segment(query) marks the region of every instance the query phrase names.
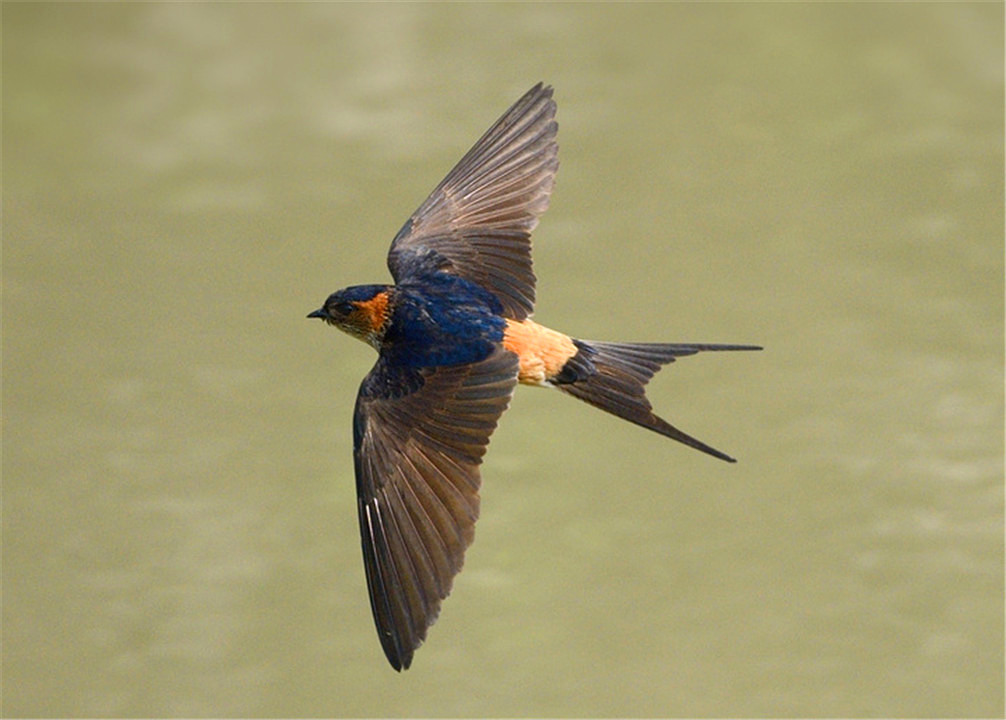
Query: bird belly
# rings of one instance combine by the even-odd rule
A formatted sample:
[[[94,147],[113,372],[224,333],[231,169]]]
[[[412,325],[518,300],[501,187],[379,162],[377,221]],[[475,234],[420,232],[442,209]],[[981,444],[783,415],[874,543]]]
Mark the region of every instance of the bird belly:
[[[578,349],[570,337],[536,323],[529,319],[518,321],[507,319],[503,342],[504,348],[516,354],[519,359],[519,382],[530,385],[547,386],[560,373],[567,362],[578,353]]]

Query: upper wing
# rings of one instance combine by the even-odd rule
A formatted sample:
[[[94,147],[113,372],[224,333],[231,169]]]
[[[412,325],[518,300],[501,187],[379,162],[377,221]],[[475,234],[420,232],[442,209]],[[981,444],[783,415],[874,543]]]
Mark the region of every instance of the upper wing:
[[[518,100],[478,141],[415,212],[396,235],[389,252],[388,265],[396,282],[418,272],[440,269],[460,275],[493,292],[502,303],[505,317],[522,319],[534,311],[535,277],[532,268],[530,234],[547,207],[558,165],[557,127],[552,89],[539,83]]]
[[[361,386],[354,417],[354,451],[362,545],[370,599],[377,630],[386,655],[395,669],[409,668],[415,648],[421,644],[461,568],[465,549],[472,542],[479,506],[480,462],[499,417],[508,405],[517,378],[517,356],[500,348],[479,363],[416,370],[391,367],[381,358]]]

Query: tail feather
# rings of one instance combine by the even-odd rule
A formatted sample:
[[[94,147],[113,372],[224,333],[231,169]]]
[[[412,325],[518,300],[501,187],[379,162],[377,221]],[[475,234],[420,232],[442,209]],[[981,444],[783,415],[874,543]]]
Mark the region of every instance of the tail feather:
[[[728,462],[737,462],[733,458],[674,427],[654,413],[645,393],[645,385],[662,366],[682,357],[705,351],[727,351],[760,350],[759,346],[719,344],[682,344],[618,343],[574,340],[578,352],[566,364],[553,382],[558,389],[605,411]]]

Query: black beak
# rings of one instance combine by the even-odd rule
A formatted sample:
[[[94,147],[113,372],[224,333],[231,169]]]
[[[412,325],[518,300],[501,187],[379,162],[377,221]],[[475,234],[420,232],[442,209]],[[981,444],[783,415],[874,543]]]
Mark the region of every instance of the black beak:
[[[327,318],[327,313],[324,307],[310,313],[305,317],[310,318],[318,318],[323,319]]]

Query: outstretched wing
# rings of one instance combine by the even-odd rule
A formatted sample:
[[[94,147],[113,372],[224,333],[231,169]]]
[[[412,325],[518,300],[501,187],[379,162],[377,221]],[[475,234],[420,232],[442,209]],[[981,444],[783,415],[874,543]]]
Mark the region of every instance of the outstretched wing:
[[[398,670],[409,667],[414,651],[423,641],[462,566],[465,548],[472,542],[479,509],[480,462],[499,417],[507,407],[517,378],[517,356],[500,348],[481,362],[419,370],[392,366],[380,359],[361,386],[354,417],[354,452],[363,553],[371,604],[379,637],[388,660]]]
[[[558,165],[557,127],[552,88],[538,84],[517,101],[480,139],[413,214],[393,240],[387,263],[396,281],[433,269],[447,270],[476,283],[495,294],[503,305],[505,317],[521,320],[532,312],[535,298],[535,278],[532,268],[530,235],[548,204]]]

